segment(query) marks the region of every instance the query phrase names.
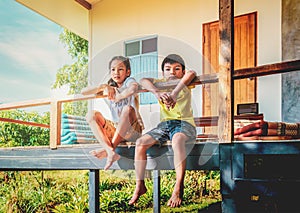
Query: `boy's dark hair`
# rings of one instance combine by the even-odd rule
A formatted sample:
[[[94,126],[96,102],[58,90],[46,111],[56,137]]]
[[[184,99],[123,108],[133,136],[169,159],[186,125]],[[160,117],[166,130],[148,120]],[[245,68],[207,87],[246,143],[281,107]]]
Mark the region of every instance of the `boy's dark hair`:
[[[165,57],[162,63],[161,68],[163,72],[164,70],[164,65],[167,63],[172,64],[177,63],[181,64],[182,68],[182,70],[185,70],[185,63],[182,57],[176,54],[170,54],[166,57]]]
[[[109,70],[111,69],[111,65],[114,60],[118,60],[123,62],[126,68],[126,70],[131,70],[130,63],[130,62],[129,58],[122,56],[114,56],[109,62]],[[114,81],[113,80],[111,77],[108,81],[108,85],[115,87],[117,87],[117,83]]]

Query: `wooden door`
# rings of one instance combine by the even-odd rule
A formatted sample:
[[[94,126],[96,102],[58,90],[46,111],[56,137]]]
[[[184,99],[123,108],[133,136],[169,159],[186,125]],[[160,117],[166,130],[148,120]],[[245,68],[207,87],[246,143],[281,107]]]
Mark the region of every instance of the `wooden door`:
[[[245,14],[234,18],[234,69],[252,67],[256,65],[256,13]],[[219,33],[219,21],[203,24],[203,55],[205,59],[203,66],[203,73],[206,74],[218,73],[219,67],[219,48],[220,44]],[[234,113],[237,114],[237,104],[242,103],[249,103],[256,102],[256,78],[236,80],[235,79],[234,84],[235,89],[234,94]],[[218,115],[218,84],[207,84],[203,86],[203,116],[213,116]]]

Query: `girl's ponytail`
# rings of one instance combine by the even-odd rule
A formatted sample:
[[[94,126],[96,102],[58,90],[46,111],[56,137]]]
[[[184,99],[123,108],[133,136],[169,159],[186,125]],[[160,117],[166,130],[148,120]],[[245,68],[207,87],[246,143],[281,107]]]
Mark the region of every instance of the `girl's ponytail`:
[[[108,85],[114,87],[118,87],[116,82],[111,78],[108,80]]]

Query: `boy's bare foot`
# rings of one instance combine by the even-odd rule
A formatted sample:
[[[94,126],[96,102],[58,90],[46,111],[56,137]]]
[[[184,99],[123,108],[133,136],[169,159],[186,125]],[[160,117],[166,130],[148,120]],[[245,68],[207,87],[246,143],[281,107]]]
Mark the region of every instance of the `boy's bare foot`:
[[[107,157],[107,153],[105,149],[103,148],[104,149],[99,149],[90,151],[89,153],[94,156],[98,158],[99,159],[106,158]]]
[[[107,156],[107,161],[105,166],[104,169],[105,170],[109,169],[114,162],[120,159],[120,155],[114,152],[113,155],[109,156]]]
[[[138,200],[140,196],[141,196],[147,192],[147,189],[143,183],[140,187],[136,187],[135,191],[130,201],[129,200],[129,205],[131,205],[135,204]]]
[[[182,201],[182,196],[180,194],[182,193],[173,191],[171,198],[168,200],[167,205],[168,206],[173,208],[175,207],[179,207],[181,205]]]

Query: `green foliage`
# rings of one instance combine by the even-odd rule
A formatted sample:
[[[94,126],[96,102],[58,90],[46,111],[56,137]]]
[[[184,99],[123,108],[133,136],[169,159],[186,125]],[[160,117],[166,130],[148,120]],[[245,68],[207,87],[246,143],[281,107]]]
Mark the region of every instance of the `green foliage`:
[[[0,172],[0,212],[51,212],[55,213],[70,212],[80,213],[89,212],[88,205],[88,171],[36,171],[34,172]],[[134,191],[135,181],[131,179],[123,178],[114,176],[112,171],[100,171],[100,212],[153,212],[153,195],[152,191],[153,183],[151,179],[146,179],[147,193],[141,196],[137,204],[133,206],[127,205]],[[219,193],[220,188],[212,188],[207,186],[208,191],[216,191],[199,199],[199,197],[194,197],[195,194],[199,193],[199,179],[204,180],[204,179],[214,181],[218,186],[219,180],[218,178],[219,172],[193,171],[187,171],[185,182],[185,192],[183,205],[179,208],[168,208],[166,204],[171,195],[175,181],[175,171],[167,171],[162,173],[161,180],[161,204],[162,212],[198,212],[198,209],[204,208],[211,204],[221,200]]]
[[[175,183],[175,171],[162,171],[161,178],[161,187],[160,191],[162,212],[198,212],[198,209],[206,207],[211,203],[214,203],[221,200],[220,191],[220,186],[219,171],[187,171],[187,174],[185,178],[185,190],[183,204],[180,208],[171,208],[167,207],[167,203],[173,191],[173,187]],[[100,184],[100,194],[101,198],[100,207],[101,212],[152,212],[153,204],[153,194],[152,190],[153,186],[153,180],[147,179],[144,181],[148,190],[147,193],[140,197],[138,203],[133,206],[127,205],[134,191],[135,182],[130,180],[125,182],[121,179],[111,177],[103,180]],[[207,184],[209,180],[214,186]],[[205,191],[200,189],[205,188]]]
[[[74,63],[70,65],[66,65],[59,69],[56,74],[56,80],[52,87],[55,88],[59,88],[65,85],[69,86],[69,95],[75,94],[79,94],[82,89],[87,86],[88,74],[88,41],[69,31],[66,28],[60,35],[60,40],[67,48],[70,55],[74,61]],[[67,114],[78,115],[82,116],[86,115],[87,109],[87,101],[81,101],[73,103],[65,103],[63,107],[63,112]]]
[[[79,213],[88,212],[88,188],[86,171],[82,171],[76,172],[77,179],[71,179],[73,173],[63,171],[58,172],[48,171],[37,171],[33,172],[1,172],[0,175],[0,212],[60,212],[77,212]],[[66,178],[63,173],[68,173],[72,175]]]
[[[59,38],[62,43],[68,48],[68,52],[73,59],[80,58],[80,55],[88,56],[88,41],[84,39],[70,31],[66,29],[64,29],[64,31],[60,34]]]
[[[49,128],[44,128],[13,123],[4,122],[0,122],[0,147],[26,146],[30,146],[49,145]],[[18,120],[38,123],[49,124],[50,120],[49,113],[44,113],[46,114],[41,115],[36,112],[28,112],[21,110],[13,110],[9,111],[0,111],[0,117],[4,118],[8,118]]]

